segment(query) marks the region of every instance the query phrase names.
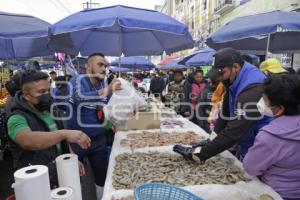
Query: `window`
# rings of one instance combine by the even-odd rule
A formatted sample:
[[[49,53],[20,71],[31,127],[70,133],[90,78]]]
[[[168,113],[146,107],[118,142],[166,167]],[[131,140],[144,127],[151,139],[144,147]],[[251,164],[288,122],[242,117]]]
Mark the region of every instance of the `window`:
[[[206,10],[207,8],[207,0],[203,0],[203,10]]]
[[[191,6],[190,11],[190,17],[191,25],[191,29],[194,29],[194,6]]]

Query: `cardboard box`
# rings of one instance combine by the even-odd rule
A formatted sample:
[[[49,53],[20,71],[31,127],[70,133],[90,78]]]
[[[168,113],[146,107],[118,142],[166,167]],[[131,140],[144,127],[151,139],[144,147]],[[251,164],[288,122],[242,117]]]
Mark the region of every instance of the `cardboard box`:
[[[160,118],[161,114],[160,112],[156,112],[150,111],[148,112],[137,112],[135,116],[127,121],[126,125],[122,127],[121,126],[117,127],[116,126],[117,131],[136,130],[156,129],[160,128]]]
[[[149,111],[139,112],[136,113],[132,118],[128,120],[125,126],[118,126],[116,127],[117,131],[137,130],[158,129],[160,128],[160,121],[161,117],[171,117],[176,115],[175,111],[169,108],[165,108],[163,104],[160,102],[151,102],[149,104],[151,108]]]

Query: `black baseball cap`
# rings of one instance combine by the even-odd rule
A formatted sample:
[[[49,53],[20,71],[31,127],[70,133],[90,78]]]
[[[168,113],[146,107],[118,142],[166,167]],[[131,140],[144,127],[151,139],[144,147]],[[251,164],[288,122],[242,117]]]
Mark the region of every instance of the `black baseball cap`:
[[[242,56],[240,52],[232,48],[225,48],[221,49],[214,54],[213,59],[212,68],[215,69],[222,69],[225,67],[231,66],[235,63],[240,62],[244,61],[243,60]]]

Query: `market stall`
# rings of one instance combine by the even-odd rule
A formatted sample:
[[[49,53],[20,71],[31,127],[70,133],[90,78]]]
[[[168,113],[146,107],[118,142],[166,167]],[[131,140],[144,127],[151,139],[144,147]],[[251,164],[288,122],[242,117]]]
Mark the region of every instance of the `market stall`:
[[[166,117],[161,119],[161,129],[126,131],[116,133],[111,155],[109,165],[103,196],[103,200],[119,199],[126,200],[133,199],[133,189],[139,184],[151,182],[160,182],[170,184],[181,187],[201,197],[205,200],[228,200],[280,200],[281,198],[273,189],[259,181],[256,177],[249,176],[244,170],[240,161],[227,151],[215,157],[208,160],[205,165],[200,165],[194,162],[186,160],[182,157],[172,151],[173,144],[189,144],[197,141],[206,139],[210,137],[207,133],[193,123],[182,117],[175,116],[171,118]],[[168,124],[164,124],[167,120],[170,123],[175,120],[177,122],[172,125]],[[178,121],[182,122],[178,125]]]

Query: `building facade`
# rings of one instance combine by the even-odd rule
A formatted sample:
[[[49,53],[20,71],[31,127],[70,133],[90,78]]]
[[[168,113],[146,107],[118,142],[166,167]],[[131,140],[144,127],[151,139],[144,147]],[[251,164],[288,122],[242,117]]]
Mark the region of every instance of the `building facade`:
[[[210,23],[211,28],[211,32],[213,32],[233,19],[237,17],[245,16],[250,15],[261,13],[269,12],[277,10],[288,11],[300,11],[300,0],[209,0],[211,1],[215,1],[214,16],[211,20]]]
[[[189,28],[189,30],[193,36],[194,39],[197,40],[208,35],[213,32],[217,30],[231,20],[237,17],[273,11],[275,10],[292,11],[300,11],[300,0],[166,0],[164,4],[159,11],[171,16],[179,21],[186,24]]]
[[[177,55],[181,55],[183,56],[199,48],[205,47],[205,40],[208,35],[216,31],[221,27],[233,19],[238,17],[278,10],[289,11],[300,11],[300,0],[166,0],[160,11],[180,21],[188,26],[189,30],[193,37],[197,42],[196,48],[176,53]],[[287,60],[291,60],[289,56],[280,56]],[[285,62],[285,66],[290,65]]]

